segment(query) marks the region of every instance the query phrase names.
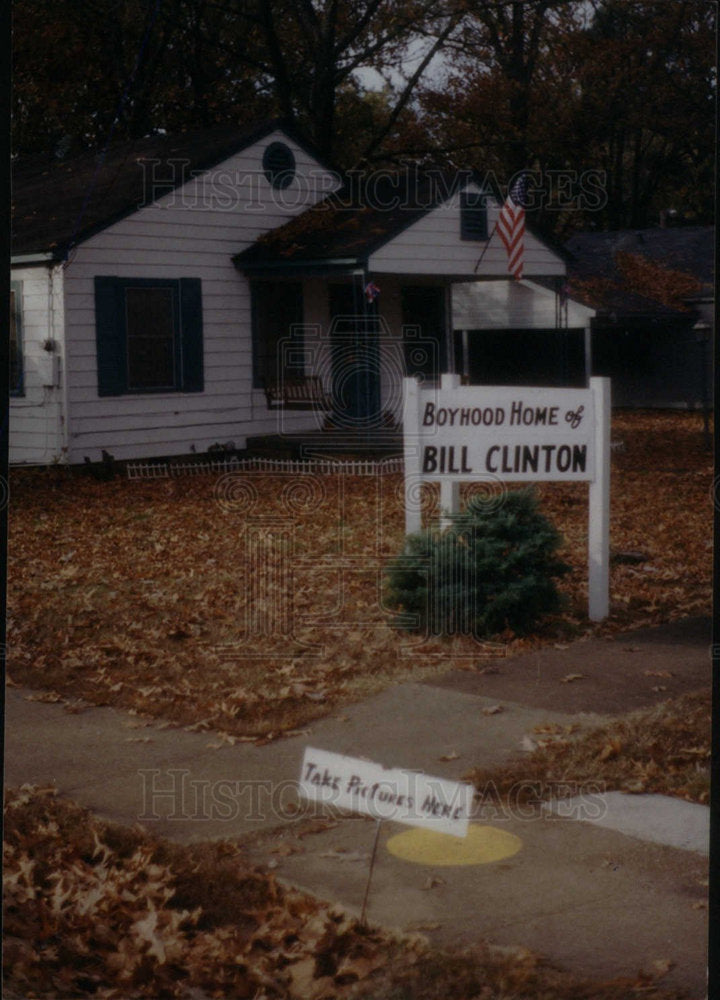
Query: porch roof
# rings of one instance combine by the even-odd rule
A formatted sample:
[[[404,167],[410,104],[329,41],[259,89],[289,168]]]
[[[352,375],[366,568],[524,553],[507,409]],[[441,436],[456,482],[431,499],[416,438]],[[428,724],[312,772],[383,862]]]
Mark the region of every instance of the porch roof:
[[[399,172],[350,173],[342,188],[281,226],[261,235],[254,244],[232,257],[236,267],[248,276],[260,276],[344,272],[365,268],[378,275],[388,273],[458,281],[488,278],[508,279],[506,252],[493,227],[502,203],[497,194],[475,170],[452,171],[415,167]],[[557,276],[565,273],[565,252],[526,227],[526,270],[529,275]],[[468,190],[484,194],[487,211],[487,235],[483,237],[461,235],[460,193]]]
[[[242,271],[284,270],[306,265],[357,266],[367,262],[370,255],[476,178],[475,172],[422,171],[415,169],[401,172],[351,173],[346,179],[343,187],[285,224],[264,234],[251,246],[236,255],[233,260]]]

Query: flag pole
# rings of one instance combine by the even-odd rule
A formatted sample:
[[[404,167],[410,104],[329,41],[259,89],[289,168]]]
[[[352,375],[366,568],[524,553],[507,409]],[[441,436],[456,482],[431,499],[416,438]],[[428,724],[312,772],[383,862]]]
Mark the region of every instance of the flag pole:
[[[483,259],[492,239],[497,229],[497,220],[481,254],[474,268],[474,273],[477,273],[478,268],[482,262]]]

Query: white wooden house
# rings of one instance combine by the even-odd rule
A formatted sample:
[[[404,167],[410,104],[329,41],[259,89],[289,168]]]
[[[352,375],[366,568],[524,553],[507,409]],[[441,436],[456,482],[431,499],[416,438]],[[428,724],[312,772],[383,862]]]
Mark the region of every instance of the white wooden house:
[[[504,248],[491,234],[500,205],[472,174],[383,174],[341,179],[293,131],[274,121],[250,133],[224,127],[173,137],[157,136],[65,162],[18,165],[13,193],[11,463],[96,462],[104,449],[119,460],[200,453],[217,444],[243,449],[250,437],[311,431],[329,425],[349,431],[387,426],[399,415],[401,377],[409,371],[434,380],[443,371],[460,370],[472,353],[466,330],[548,327],[552,294],[532,280],[560,279],[565,273],[564,259],[533,235],[526,234],[525,281],[510,285]]]

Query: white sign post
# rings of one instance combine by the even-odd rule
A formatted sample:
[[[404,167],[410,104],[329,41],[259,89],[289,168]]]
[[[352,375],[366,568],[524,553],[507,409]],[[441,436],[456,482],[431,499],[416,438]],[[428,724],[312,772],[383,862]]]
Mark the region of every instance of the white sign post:
[[[421,529],[421,486],[424,481],[440,481],[442,513],[456,513],[459,508],[459,486],[460,482],[500,483],[518,481],[589,481],[589,618],[596,621],[607,617],[609,608],[610,380],[591,377],[588,389],[460,386],[458,375],[443,375],[440,389],[421,389],[414,378],[405,378],[404,425],[406,533],[415,533]]]

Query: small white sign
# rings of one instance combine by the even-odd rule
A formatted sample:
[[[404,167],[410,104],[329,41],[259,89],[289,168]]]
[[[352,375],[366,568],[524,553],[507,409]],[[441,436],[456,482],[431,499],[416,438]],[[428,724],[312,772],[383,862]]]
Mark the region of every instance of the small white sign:
[[[400,769],[387,769],[373,762],[308,747],[305,751],[299,785],[300,795],[309,800],[346,810],[366,814],[378,819],[395,821],[461,837],[466,837],[474,790],[471,785],[429,776],[418,772]]]

